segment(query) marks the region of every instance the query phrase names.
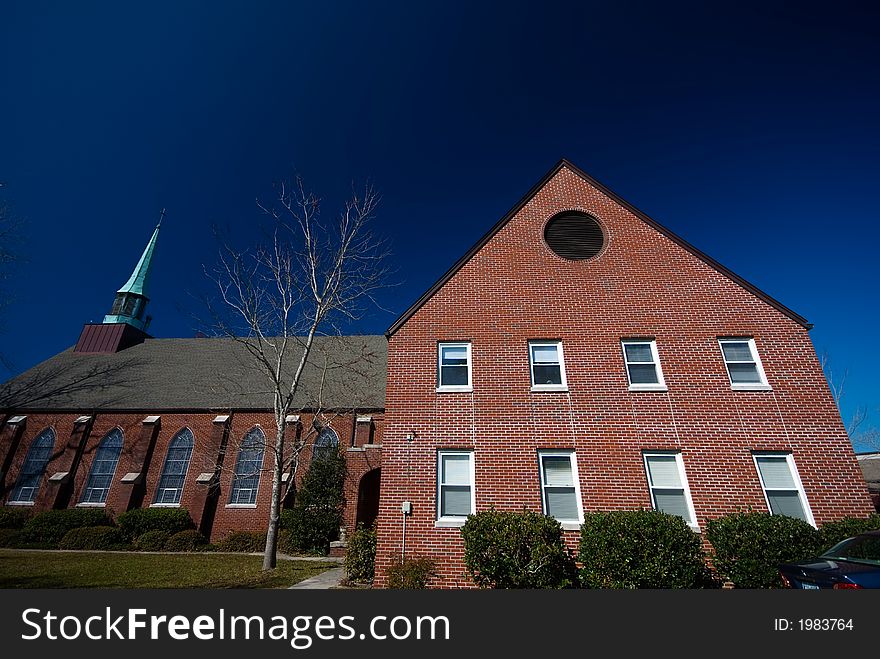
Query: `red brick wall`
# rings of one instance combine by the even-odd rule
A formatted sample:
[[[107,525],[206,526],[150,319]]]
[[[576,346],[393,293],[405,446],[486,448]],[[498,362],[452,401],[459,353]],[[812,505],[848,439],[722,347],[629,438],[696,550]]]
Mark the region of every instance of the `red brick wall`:
[[[231,415],[228,443],[223,468],[220,475],[220,493],[210,539],[218,541],[233,531],[262,531],[266,528],[271,497],[272,462],[268,448],[264,453],[263,470],[255,506],[235,507],[228,505],[238,448],[245,434],[255,425],[262,428],[269,443],[274,442],[275,426],[272,413],[237,412]],[[197,524],[201,515],[199,489],[207,487],[195,482],[201,472],[213,472],[218,453],[211,442],[216,412],[162,413],[150,461],[145,471],[143,506],[150,506],[154,501],[169,444],[178,431],[188,427],[194,434],[194,450],[184,484],[180,506],[189,510]],[[104,413],[96,415],[84,444],[78,468],[71,476],[72,488],[68,506],[75,507],[81,499],[96,450],[102,438],[114,428],[120,428],[124,436],[124,443],[105,506],[113,515],[126,511],[131,499],[131,486],[119,482],[127,472],[141,472],[146,446],[143,420],[149,413],[135,413]],[[381,465],[382,413],[372,413],[372,424],[359,424],[353,437],[353,416],[349,414],[334,416],[328,421],[339,437],[339,441],[347,456],[348,474],[345,486],[346,506],[344,516],[346,527],[353,529],[356,521],[359,482],[364,473]],[[31,443],[44,428],[51,427],[56,431],[55,452],[47,467],[41,492],[46,495],[48,477],[58,471],[67,471],[74,462],[74,449],[66,447],[79,414],[42,414],[27,414],[24,429],[4,481],[3,502],[14,485]],[[307,444],[301,453],[297,481],[299,485],[310,464],[314,432],[310,430],[313,417],[303,414],[300,421]],[[39,496],[33,509],[37,511],[52,507],[51,502]],[[288,428],[288,446],[296,431],[292,423]]]
[[[576,450],[584,511],[651,506],[641,452],[645,449],[681,450],[699,524],[705,528],[706,519],[745,508],[767,510],[751,451],[774,450],[792,452],[817,524],[846,515],[868,515],[872,509],[867,490],[806,330],[657,231],[567,169],[562,169],[390,339],[377,568],[379,586],[391,561],[400,554],[402,541],[401,501],[413,502],[413,514],[407,521],[406,556],[429,556],[438,563],[437,587],[468,586],[461,558],[463,549],[458,528],[436,528],[436,451],[440,448],[467,448],[475,450],[477,509],[542,510],[536,450],[544,448]],[[597,216],[606,234],[606,250],[592,261],[571,262],[557,256],[542,242],[544,224],[553,214],[574,208]],[[753,336],[772,391],[732,391],[717,340],[718,336]],[[668,392],[629,392],[619,340],[628,337],[655,337]],[[562,339],[569,393],[531,393],[527,341],[531,339]],[[437,341],[472,341],[473,393],[436,393]],[[577,531],[566,532],[570,546],[576,546]],[[410,430],[418,435],[410,445],[403,439]]]
[[[75,420],[79,415],[30,414],[27,417],[20,441],[11,460],[10,468],[4,480],[2,496],[5,502],[15,484],[32,442],[45,428],[51,428],[55,433],[55,447],[45,472],[41,489],[45,488],[48,477],[57,471],[66,470],[62,463],[71,457],[64,455],[65,445],[73,430]]]

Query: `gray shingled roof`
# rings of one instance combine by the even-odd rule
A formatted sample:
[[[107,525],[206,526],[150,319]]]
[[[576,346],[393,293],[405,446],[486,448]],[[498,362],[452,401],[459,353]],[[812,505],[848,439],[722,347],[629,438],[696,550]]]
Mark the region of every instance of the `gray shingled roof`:
[[[0,386],[0,410],[67,410],[81,412],[100,410],[272,409],[271,386],[264,373],[258,369],[245,346],[232,338],[196,338],[192,339],[148,339],[143,343],[114,354],[76,354],[71,347]],[[323,409],[384,409],[386,378],[387,342],[384,336],[357,336],[317,338],[302,378],[294,406],[298,409],[316,409],[320,398]],[[288,358],[287,362],[292,372],[298,360]],[[299,345],[288,354],[301,354]]]

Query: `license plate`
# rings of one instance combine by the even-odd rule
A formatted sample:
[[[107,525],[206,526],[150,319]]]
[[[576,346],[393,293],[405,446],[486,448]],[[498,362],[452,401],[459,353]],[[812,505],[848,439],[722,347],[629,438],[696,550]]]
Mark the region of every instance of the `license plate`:
[[[802,583],[802,589],[819,589],[819,586],[814,584],[808,583]]]

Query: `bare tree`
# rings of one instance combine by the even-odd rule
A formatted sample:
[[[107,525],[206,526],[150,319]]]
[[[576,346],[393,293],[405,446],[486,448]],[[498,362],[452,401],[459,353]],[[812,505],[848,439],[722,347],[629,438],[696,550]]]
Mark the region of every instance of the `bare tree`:
[[[858,443],[880,449],[880,431],[876,428],[865,428],[864,425],[868,418],[868,406],[858,405],[848,420],[842,418],[844,425],[852,443]],[[842,417],[843,413],[842,405],[846,390],[846,383],[849,371],[845,368],[842,373],[835,373],[828,352],[823,352],[820,358],[820,362],[836,405]]]
[[[275,426],[274,437],[266,443],[272,460],[272,491],[263,569],[273,569],[276,564],[280,507],[285,488],[281,476],[297,463],[307,437],[287,438],[287,420],[297,398],[302,399],[303,373],[311,358],[317,336],[338,333],[340,325],[358,319],[387,279],[386,244],[374,236],[369,226],[380,200],[372,186],[353,192],[334,221],[325,224],[320,217],[320,198],[305,189],[301,178],[297,177],[290,183],[279,184],[273,205],[257,204],[272,219],[273,227],[265,243],[245,252],[223,243],[218,266],[207,274],[217,287],[217,297],[208,302],[217,331],[241,343],[251,365],[263,375],[272,399]],[[317,390],[307,394],[318,419],[322,416],[323,376]]]

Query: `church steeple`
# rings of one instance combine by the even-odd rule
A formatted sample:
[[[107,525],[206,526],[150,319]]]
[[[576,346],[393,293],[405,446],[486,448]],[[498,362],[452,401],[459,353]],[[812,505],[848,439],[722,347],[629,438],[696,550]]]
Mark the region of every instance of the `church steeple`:
[[[131,275],[124,285],[118,290],[111,311],[104,317],[103,324],[110,324],[125,323],[145,332],[151,319],[149,316],[144,316],[145,307],[149,299],[147,292],[152,261],[159,232],[165,213],[163,208],[158,223],[145,249]]]

